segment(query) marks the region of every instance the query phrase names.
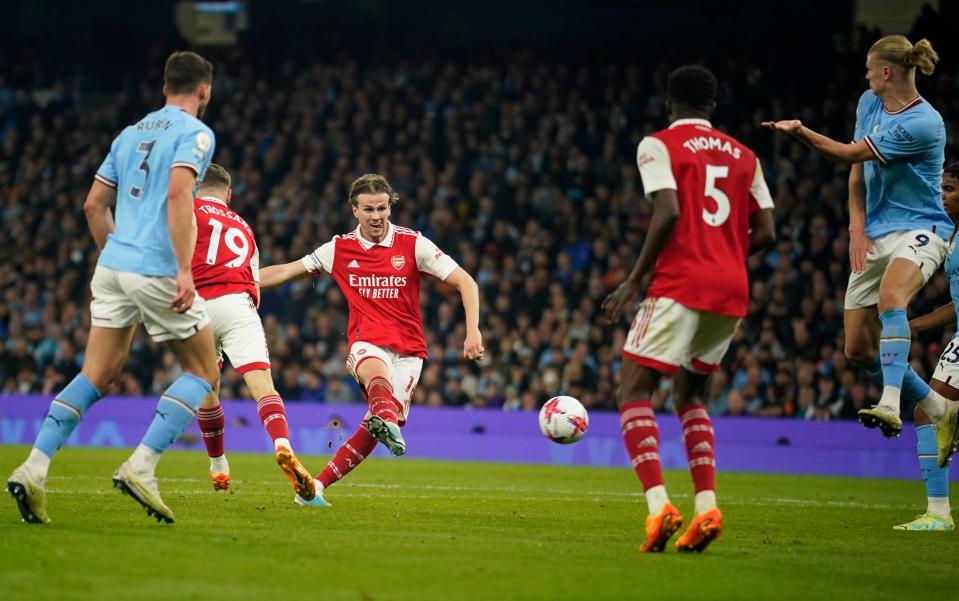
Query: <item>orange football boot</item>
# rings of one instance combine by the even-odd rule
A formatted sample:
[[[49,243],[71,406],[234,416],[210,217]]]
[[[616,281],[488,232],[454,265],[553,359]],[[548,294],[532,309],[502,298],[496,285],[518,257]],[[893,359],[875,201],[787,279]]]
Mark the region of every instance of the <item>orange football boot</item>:
[[[290,449],[281,446],[276,449],[275,457],[277,463],[287,477],[296,493],[306,501],[312,500],[316,495],[315,481],[313,477],[299,461]]]
[[[213,473],[215,472],[209,472],[212,481],[213,487],[215,491],[226,491],[229,489],[230,481],[230,474],[227,472]]]
[[[646,539],[640,548],[640,552],[662,552],[671,536],[681,528],[683,519],[677,508],[670,503],[666,503],[661,512],[655,516],[649,514],[646,518]]]
[[[682,552],[701,552],[714,540],[719,537],[722,532],[722,515],[718,508],[714,508],[694,517],[689,527],[676,542],[676,548]]]

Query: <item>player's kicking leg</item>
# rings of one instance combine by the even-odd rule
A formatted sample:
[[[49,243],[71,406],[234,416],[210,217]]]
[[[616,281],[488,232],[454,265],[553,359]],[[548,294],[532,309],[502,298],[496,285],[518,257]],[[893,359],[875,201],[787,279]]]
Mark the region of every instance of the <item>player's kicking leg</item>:
[[[407,446],[402,434],[399,422],[403,415],[404,408],[394,395],[391,366],[388,359],[375,356],[367,356],[355,363],[355,373],[359,382],[366,392],[370,415],[367,421],[367,427],[371,435],[382,444],[396,457],[405,454]]]
[[[675,407],[681,421],[689,468],[695,489],[694,509],[695,515],[687,529],[677,541],[676,548],[681,551],[692,551],[701,552],[722,533],[722,515],[717,506],[715,488],[715,443],[713,427],[704,402],[709,373],[700,373],[683,368],[675,376],[673,382],[673,398]]]
[[[73,431],[87,410],[98,400],[120,372],[125,361],[136,325],[134,321],[131,325],[114,328],[91,326],[82,370],[53,400],[27,460],[16,469],[7,481],[7,489],[13,496],[24,521],[28,523],[48,523],[50,519],[47,513],[45,498],[45,485],[51,460]]]
[[[646,537],[639,550],[643,552],[663,552],[670,537],[682,527],[683,519],[676,507],[670,502],[663,480],[659,451],[660,436],[651,401],[652,395],[662,375],[652,368],[636,364],[627,357],[621,366],[618,402],[622,432],[626,449],[634,469],[642,484],[648,508],[645,526]]]

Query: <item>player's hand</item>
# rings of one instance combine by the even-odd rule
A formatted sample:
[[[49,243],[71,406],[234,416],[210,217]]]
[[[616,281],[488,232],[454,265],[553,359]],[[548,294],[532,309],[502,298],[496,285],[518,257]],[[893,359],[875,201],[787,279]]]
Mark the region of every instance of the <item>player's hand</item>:
[[[865,271],[867,263],[867,255],[873,251],[873,243],[864,232],[858,231],[850,232],[849,254],[851,269],[853,273],[861,273]]]
[[[802,124],[800,120],[781,120],[779,121],[766,121],[761,123],[762,126],[768,129],[785,133],[794,134],[799,132],[802,127]]]
[[[603,302],[601,307],[607,319],[611,323],[615,323],[619,318],[624,308],[633,301],[639,292],[639,286],[633,284],[627,279],[618,286],[616,290],[609,294]]]
[[[196,294],[195,287],[192,275],[192,271],[187,271],[179,270],[176,276],[176,295],[169,305],[176,313],[183,313],[189,310],[192,306]]]
[[[485,351],[482,342],[482,336],[479,330],[477,329],[468,333],[464,342],[463,355],[464,358],[472,360],[478,360],[483,358]]]

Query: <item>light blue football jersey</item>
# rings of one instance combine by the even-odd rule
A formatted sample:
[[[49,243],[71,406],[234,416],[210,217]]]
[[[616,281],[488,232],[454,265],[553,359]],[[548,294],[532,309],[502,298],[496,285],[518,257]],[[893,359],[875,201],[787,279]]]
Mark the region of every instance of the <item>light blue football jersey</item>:
[[[110,234],[97,264],[116,270],[151,276],[176,276],[177,264],[168,229],[167,200],[170,173],[173,167],[184,166],[195,171],[201,180],[211,160],[215,147],[215,138],[212,130],[191,114],[175,105],[168,105],[159,110],[152,112],[136,123],[125,128],[113,141],[110,152],[95,175],[96,179],[117,189],[114,232]]]
[[[945,260],[943,268],[949,283],[952,302],[954,303],[957,314],[957,318],[959,318],[959,245],[955,240],[951,240],[949,247],[949,251]]]
[[[855,141],[865,139],[876,158],[864,163],[864,176],[866,188],[866,235],[873,239],[893,231],[930,230],[948,241],[955,227],[942,206],[940,189],[944,158],[946,131],[941,116],[930,104],[920,97],[898,111],[889,112],[884,109],[880,98],[867,90],[860,98],[856,114]]]

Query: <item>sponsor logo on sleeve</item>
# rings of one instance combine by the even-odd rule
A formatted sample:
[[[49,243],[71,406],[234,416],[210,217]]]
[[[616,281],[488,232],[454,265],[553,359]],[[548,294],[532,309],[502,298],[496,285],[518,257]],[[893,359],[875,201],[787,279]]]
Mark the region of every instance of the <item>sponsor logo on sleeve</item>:
[[[205,132],[201,132],[197,133],[195,143],[196,141],[196,149],[201,155],[206,153],[210,149],[212,145],[212,141],[209,135]]]

